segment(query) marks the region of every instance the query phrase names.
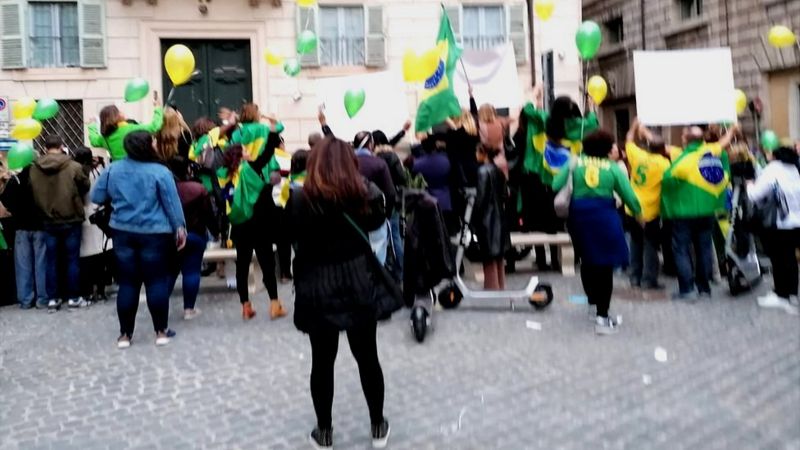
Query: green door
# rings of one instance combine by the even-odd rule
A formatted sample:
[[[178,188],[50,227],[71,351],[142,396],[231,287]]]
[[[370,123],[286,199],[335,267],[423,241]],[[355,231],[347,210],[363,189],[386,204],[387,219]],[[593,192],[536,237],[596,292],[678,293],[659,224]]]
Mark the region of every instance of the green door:
[[[216,120],[218,109],[222,107],[233,109],[239,109],[243,103],[252,101],[251,54],[249,40],[161,40],[162,60],[167,49],[174,44],[184,44],[192,50],[199,73],[184,85],[176,87],[168,103],[180,110],[189,126],[198,118],[206,116]],[[163,87],[164,97],[168,96],[173,85],[162,68]]]

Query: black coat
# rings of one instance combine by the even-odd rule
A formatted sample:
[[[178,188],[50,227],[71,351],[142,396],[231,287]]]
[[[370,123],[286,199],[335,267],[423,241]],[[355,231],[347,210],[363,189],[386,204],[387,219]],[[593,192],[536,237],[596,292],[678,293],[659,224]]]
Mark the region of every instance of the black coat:
[[[389,295],[374,271],[372,250],[367,241],[346,218],[344,213],[348,214],[365,234],[385,223],[385,211],[377,203],[384,203],[379,189],[371,183],[369,207],[364,211],[354,206],[349,209],[334,205],[321,203],[312,203],[301,189],[293,191],[287,207],[295,251],[294,268],[295,302],[294,323],[299,330],[308,333],[318,330],[346,330],[387,317],[402,306],[402,299]]]
[[[492,163],[485,163],[478,169],[477,195],[471,220],[472,230],[476,235],[480,248],[482,260],[487,261],[495,260],[502,257],[511,246],[508,226],[504,209],[508,194],[504,174]]]
[[[30,167],[27,167],[18,174],[10,178],[7,182],[5,188],[0,196],[0,201],[12,215],[10,222],[10,226],[17,230],[34,231],[43,229],[43,213],[37,206],[34,201],[32,188],[30,180]]]
[[[455,273],[454,261],[448,236],[441,213],[435,198],[424,191],[416,190],[405,194],[405,211],[407,219],[406,225],[404,267],[404,294],[406,306],[412,306],[415,295],[423,295],[446,278],[451,278]]]

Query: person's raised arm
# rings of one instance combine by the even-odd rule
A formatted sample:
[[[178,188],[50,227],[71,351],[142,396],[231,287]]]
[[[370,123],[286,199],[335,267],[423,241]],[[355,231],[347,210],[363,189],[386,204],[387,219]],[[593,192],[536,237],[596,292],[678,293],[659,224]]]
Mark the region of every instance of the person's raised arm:
[[[540,82],[535,85],[533,92],[534,106],[538,109],[543,109],[543,104],[544,88],[543,84]]]
[[[324,137],[332,137],[333,135],[332,129],[328,125],[326,116],[324,110],[321,105],[318,111],[318,118]]]
[[[152,134],[160,131],[163,125],[163,109],[160,105],[159,107],[159,103],[156,99],[155,103],[155,107],[153,112],[153,116],[151,120],[148,124],[140,125],[136,128],[139,130],[143,130],[148,132]]]
[[[98,125],[96,122],[92,122],[87,127],[90,144],[92,147],[96,147],[107,148],[107,143],[105,138],[101,134],[98,129]]]
[[[724,136],[718,142],[722,149],[727,150],[730,146],[734,139],[736,135],[740,130],[739,124],[735,124],[729,128]]]
[[[626,142],[630,143],[635,142],[638,132],[640,125],[638,117],[633,120],[629,129],[626,135]]]
[[[397,145],[402,139],[406,134],[411,127],[412,124],[410,120],[407,120],[404,124],[402,129],[389,141],[389,145],[393,147]]]

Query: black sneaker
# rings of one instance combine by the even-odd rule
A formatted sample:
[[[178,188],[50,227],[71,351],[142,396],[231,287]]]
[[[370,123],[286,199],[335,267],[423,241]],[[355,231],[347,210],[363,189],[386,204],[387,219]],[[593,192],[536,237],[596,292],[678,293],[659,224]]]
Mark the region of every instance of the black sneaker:
[[[60,308],[62,304],[62,300],[58,299],[50,299],[48,303],[48,311],[49,313],[53,313],[57,312]]]
[[[374,425],[371,426],[372,440],[373,448],[382,449],[386,447],[388,443],[388,439],[390,434],[390,426],[387,420],[384,419],[380,424]]]
[[[317,450],[331,449],[333,448],[332,435],[332,429],[324,429],[316,428],[309,434],[309,441],[313,448]]]

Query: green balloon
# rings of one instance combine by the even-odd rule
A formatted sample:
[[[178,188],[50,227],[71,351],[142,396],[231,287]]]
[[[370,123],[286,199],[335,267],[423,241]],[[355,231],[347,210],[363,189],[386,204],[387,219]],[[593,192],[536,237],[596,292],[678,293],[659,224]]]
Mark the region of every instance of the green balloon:
[[[35,160],[35,153],[33,148],[30,144],[22,143],[16,143],[9,149],[7,156],[8,168],[11,170],[17,170],[22,169],[30,165]]]
[[[124,97],[126,102],[135,102],[140,100],[144,98],[148,95],[149,89],[149,84],[147,80],[140,78],[136,78],[129,80],[126,86],[125,91]]]
[[[584,60],[588,60],[593,58],[597,53],[602,43],[602,34],[599,25],[593,21],[585,21],[580,26],[576,34],[576,43],[580,56]]]
[[[300,62],[299,64],[298,60],[293,58],[286,61],[284,65],[284,71],[288,76],[292,77],[296,77],[300,73],[301,69]]]
[[[297,53],[302,55],[312,53],[317,47],[317,37],[314,31],[306,30],[302,31],[298,38],[297,43]]]
[[[774,131],[770,130],[766,130],[762,132],[761,139],[761,145],[763,150],[768,152],[772,152],[780,146],[780,141],[777,135]]]
[[[360,111],[363,106],[365,102],[365,93],[363,89],[349,89],[345,94],[344,99],[344,103],[345,109],[349,117],[352,118]]]
[[[38,101],[33,114],[33,118],[39,121],[42,121],[50,119],[54,117],[58,114],[59,110],[59,105],[55,99],[49,98],[43,98]]]

